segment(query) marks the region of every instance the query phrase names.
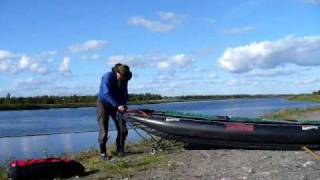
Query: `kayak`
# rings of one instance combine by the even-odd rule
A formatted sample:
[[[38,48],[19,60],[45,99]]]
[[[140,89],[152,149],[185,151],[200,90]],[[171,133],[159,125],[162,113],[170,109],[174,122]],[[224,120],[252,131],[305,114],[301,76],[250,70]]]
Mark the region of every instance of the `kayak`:
[[[218,146],[235,148],[284,149],[296,149],[305,146],[312,148],[319,149],[320,145],[320,121],[310,120],[274,120],[262,118],[247,118],[224,116],[213,116],[198,114],[177,112],[161,111],[142,109],[143,110],[128,111],[124,116],[125,120],[133,125],[153,135],[163,138],[195,144],[213,146]]]

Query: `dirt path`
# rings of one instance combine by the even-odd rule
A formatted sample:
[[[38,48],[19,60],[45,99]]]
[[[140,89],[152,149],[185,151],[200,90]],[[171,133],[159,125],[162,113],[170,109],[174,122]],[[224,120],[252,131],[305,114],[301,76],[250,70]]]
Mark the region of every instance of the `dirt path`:
[[[313,180],[320,179],[320,161],[314,159],[311,155],[304,151],[282,151],[250,150],[221,149],[217,150],[183,150],[182,152],[171,154],[166,167],[149,169],[149,170],[137,173],[132,179],[217,179],[221,180],[260,179],[303,180],[308,179]]]

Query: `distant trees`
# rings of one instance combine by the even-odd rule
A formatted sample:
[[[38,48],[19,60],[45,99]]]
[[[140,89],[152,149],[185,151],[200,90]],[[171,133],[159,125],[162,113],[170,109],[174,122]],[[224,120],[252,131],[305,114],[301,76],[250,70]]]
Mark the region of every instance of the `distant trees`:
[[[141,101],[156,100],[161,100],[162,98],[162,96],[157,94],[145,93],[143,94],[129,94],[129,101]]]
[[[14,105],[21,104],[61,104],[80,103],[92,103],[96,101],[97,97],[98,96],[80,96],[76,95],[68,96],[50,96],[44,95],[46,96],[27,97],[10,97],[12,96],[8,93],[9,94],[5,97],[4,98],[0,98],[0,104],[6,104],[6,105],[10,104]]]
[[[97,99],[97,95],[92,95],[82,96],[78,95],[64,96],[50,96],[44,95],[46,96],[26,97],[12,97],[9,92],[6,97],[4,97],[0,98],[0,104],[8,105],[12,104],[13,105],[34,104],[32,105],[39,104],[75,104],[84,103],[82,104],[91,103],[95,103]],[[143,94],[129,94],[129,101],[135,101],[133,102],[140,101],[157,100],[161,100],[162,96],[157,94],[145,93]]]
[[[316,95],[320,95],[320,90],[316,91],[314,91],[313,94]]]
[[[9,93],[4,97],[0,97],[0,105],[4,106],[8,106],[17,105],[15,106],[26,105],[63,105],[80,104],[78,105],[95,104],[97,97],[97,95],[90,95],[82,96],[78,95],[64,96],[48,96],[48,95],[32,97],[14,97]],[[194,100],[203,100],[216,99],[239,98],[252,98],[273,97],[277,95],[196,95],[178,96],[174,96],[168,97],[159,95],[159,94],[144,93],[142,94],[129,94],[129,102],[144,102],[158,100],[165,100],[172,101],[187,100],[185,101]],[[320,90],[313,93],[315,94],[320,94]]]
[[[4,103],[10,104],[8,103],[10,103],[11,95],[10,93],[7,93],[6,98],[5,96]]]

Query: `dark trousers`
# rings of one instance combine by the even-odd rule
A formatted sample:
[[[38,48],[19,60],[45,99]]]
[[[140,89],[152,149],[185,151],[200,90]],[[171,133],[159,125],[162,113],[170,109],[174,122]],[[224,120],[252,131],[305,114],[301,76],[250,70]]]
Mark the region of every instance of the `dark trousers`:
[[[116,142],[117,152],[124,152],[124,146],[125,140],[128,134],[128,132],[125,121],[123,120],[121,116],[122,114],[118,112],[117,113],[117,108],[105,103],[100,99],[98,97],[97,104],[97,119],[99,126],[99,133],[98,140],[100,147],[100,153],[106,153],[106,145],[108,138],[108,136],[109,116],[111,116],[114,121],[117,131],[117,135]]]

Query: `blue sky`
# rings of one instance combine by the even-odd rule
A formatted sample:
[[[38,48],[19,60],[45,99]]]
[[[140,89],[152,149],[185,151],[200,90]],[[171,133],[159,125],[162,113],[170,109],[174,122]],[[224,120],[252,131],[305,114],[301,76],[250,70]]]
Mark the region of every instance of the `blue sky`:
[[[23,1],[13,0],[0,0],[0,96],[5,96],[8,92],[15,96],[64,95],[78,94],[79,95],[96,94],[102,74],[110,70],[115,63],[121,62],[130,66],[134,77],[129,83],[129,93],[155,93],[168,96],[201,94],[267,94],[290,93],[308,93],[320,89],[320,0],[314,0],[227,0],[223,1],[201,0],[165,0],[153,1],[145,0],[107,1],[101,0],[97,1],[79,0],[75,1],[55,0],[46,1],[38,0]]]

